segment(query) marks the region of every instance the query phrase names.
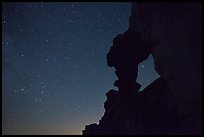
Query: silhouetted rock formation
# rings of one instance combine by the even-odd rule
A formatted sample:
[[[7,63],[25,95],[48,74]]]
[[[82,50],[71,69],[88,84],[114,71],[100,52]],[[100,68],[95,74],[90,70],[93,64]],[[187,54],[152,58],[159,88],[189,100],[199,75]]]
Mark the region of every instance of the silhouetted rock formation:
[[[87,126],[83,132],[84,135],[134,135],[157,134],[170,134],[178,127],[181,122],[180,116],[179,118],[178,113],[178,109],[175,103],[174,98],[170,94],[168,84],[162,78],[158,78],[141,92],[131,92],[131,94],[126,102],[120,102],[120,91],[110,90],[106,95],[108,100],[104,103],[105,113],[98,125],[94,124]]]
[[[156,80],[150,85],[143,90],[142,92],[138,92],[140,88],[140,84],[136,82],[138,67],[139,63],[146,59],[150,53],[150,47],[141,39],[140,34],[135,31],[128,31],[123,34],[118,35],[113,41],[113,45],[107,55],[107,64],[116,68],[116,74],[119,79],[113,84],[118,87],[119,91],[111,90],[106,94],[107,98],[106,102],[104,104],[105,111],[104,115],[98,124],[93,124],[86,126],[83,132],[84,135],[126,135],[152,134],[170,134],[181,122],[178,113],[178,109],[173,96],[170,94],[168,85],[164,79],[160,78]]]
[[[98,124],[87,125],[83,131],[83,135],[143,135],[148,134],[152,135],[173,134],[202,134],[202,96],[202,77],[201,48],[202,44],[201,19],[201,4],[193,4],[155,3],[157,4],[150,3],[146,4],[142,3],[138,4],[133,2],[132,11],[130,18],[130,25],[128,31],[123,34],[118,35],[113,41],[113,45],[107,55],[107,64],[111,67],[115,67],[118,79],[114,84],[119,90],[111,90],[106,94],[107,99],[104,104],[105,112]],[[138,64],[145,60],[149,54],[152,54],[155,62],[155,69],[161,76],[144,89],[143,91],[139,92],[140,84],[136,82],[138,70]]]
[[[148,45],[143,41],[140,35],[137,31],[132,31],[128,30],[123,34],[119,34],[113,41],[113,45],[110,50],[110,51],[107,55],[107,62],[108,66],[113,67],[116,69],[115,73],[118,78],[114,85],[118,87],[120,92],[127,92],[132,90],[134,91],[138,91],[140,87],[140,86],[136,81],[138,70],[138,64],[140,63],[148,57],[150,53],[150,49]]]

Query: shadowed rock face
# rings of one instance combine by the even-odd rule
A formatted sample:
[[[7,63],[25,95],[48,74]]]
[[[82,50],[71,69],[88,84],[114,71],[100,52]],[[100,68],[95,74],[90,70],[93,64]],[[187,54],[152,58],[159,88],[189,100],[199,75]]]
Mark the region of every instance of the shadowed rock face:
[[[171,90],[170,91],[175,98],[178,104],[179,108],[179,115],[186,120],[185,121],[180,129],[185,134],[192,134],[192,129],[200,129],[199,133],[201,134],[202,123],[202,7],[201,3],[132,3],[132,12],[130,18],[129,25],[130,23],[129,29],[139,31],[143,40],[147,43],[153,43],[151,53],[154,59],[155,66],[155,70],[166,80]]]
[[[107,64],[111,67],[115,67],[118,80],[113,84],[118,87],[118,91],[114,90],[110,90],[106,95],[107,99],[104,105],[105,111],[104,115],[98,124],[87,125],[83,131],[83,135],[138,135],[153,134],[157,135],[174,134],[202,134],[202,103],[202,65],[201,61],[202,34],[201,29],[202,27],[201,4],[197,3],[142,3],[132,3],[132,12],[130,18],[130,25],[128,31],[123,34],[119,34],[113,41],[113,45],[107,55]],[[138,64],[146,59],[150,53],[152,54],[155,62],[155,70],[162,76],[146,87],[143,91],[139,92],[140,84],[136,82],[138,70]]]

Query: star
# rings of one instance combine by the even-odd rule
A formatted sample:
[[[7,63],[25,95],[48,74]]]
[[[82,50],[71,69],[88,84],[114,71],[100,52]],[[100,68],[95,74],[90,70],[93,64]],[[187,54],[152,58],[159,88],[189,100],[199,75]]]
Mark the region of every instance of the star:
[[[38,98],[36,96],[35,99],[36,103],[38,100]]]

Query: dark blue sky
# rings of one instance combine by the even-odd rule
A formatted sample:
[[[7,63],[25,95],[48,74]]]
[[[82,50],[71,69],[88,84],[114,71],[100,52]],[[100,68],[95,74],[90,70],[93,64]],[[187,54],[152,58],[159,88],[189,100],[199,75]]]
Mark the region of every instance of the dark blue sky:
[[[3,134],[80,134],[86,124],[97,123],[102,116],[104,112],[103,104],[106,99],[105,93],[114,88],[113,83],[117,78],[114,73],[114,69],[107,66],[106,61],[106,55],[112,45],[112,41],[119,33],[123,33],[127,30],[129,18],[131,11],[131,3],[96,3],[56,3],[52,2],[46,3],[21,3],[2,3],[2,82],[3,88],[2,97],[3,101],[2,108],[2,126]],[[152,58],[148,58],[144,63],[140,64],[139,71],[138,81],[143,87],[147,85],[158,76],[153,69],[153,63]]]

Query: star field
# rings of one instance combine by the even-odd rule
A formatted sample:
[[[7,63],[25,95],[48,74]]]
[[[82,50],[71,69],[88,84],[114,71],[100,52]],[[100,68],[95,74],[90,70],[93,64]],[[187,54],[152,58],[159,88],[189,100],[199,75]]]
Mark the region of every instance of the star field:
[[[112,45],[112,40],[120,33],[125,32],[128,28],[128,23],[131,10],[131,3],[125,3],[115,2],[111,3],[99,2],[86,3],[72,2],[52,2],[47,3],[41,2],[22,2],[17,3],[2,3],[2,98],[2,126],[3,134],[80,134],[86,124],[96,122],[100,119],[104,112],[103,104],[106,99],[105,94],[112,88],[116,88],[112,85],[117,78],[114,73],[114,69],[107,67],[106,60],[106,55]],[[139,66],[138,82],[144,87],[158,76],[154,70],[152,56]]]

